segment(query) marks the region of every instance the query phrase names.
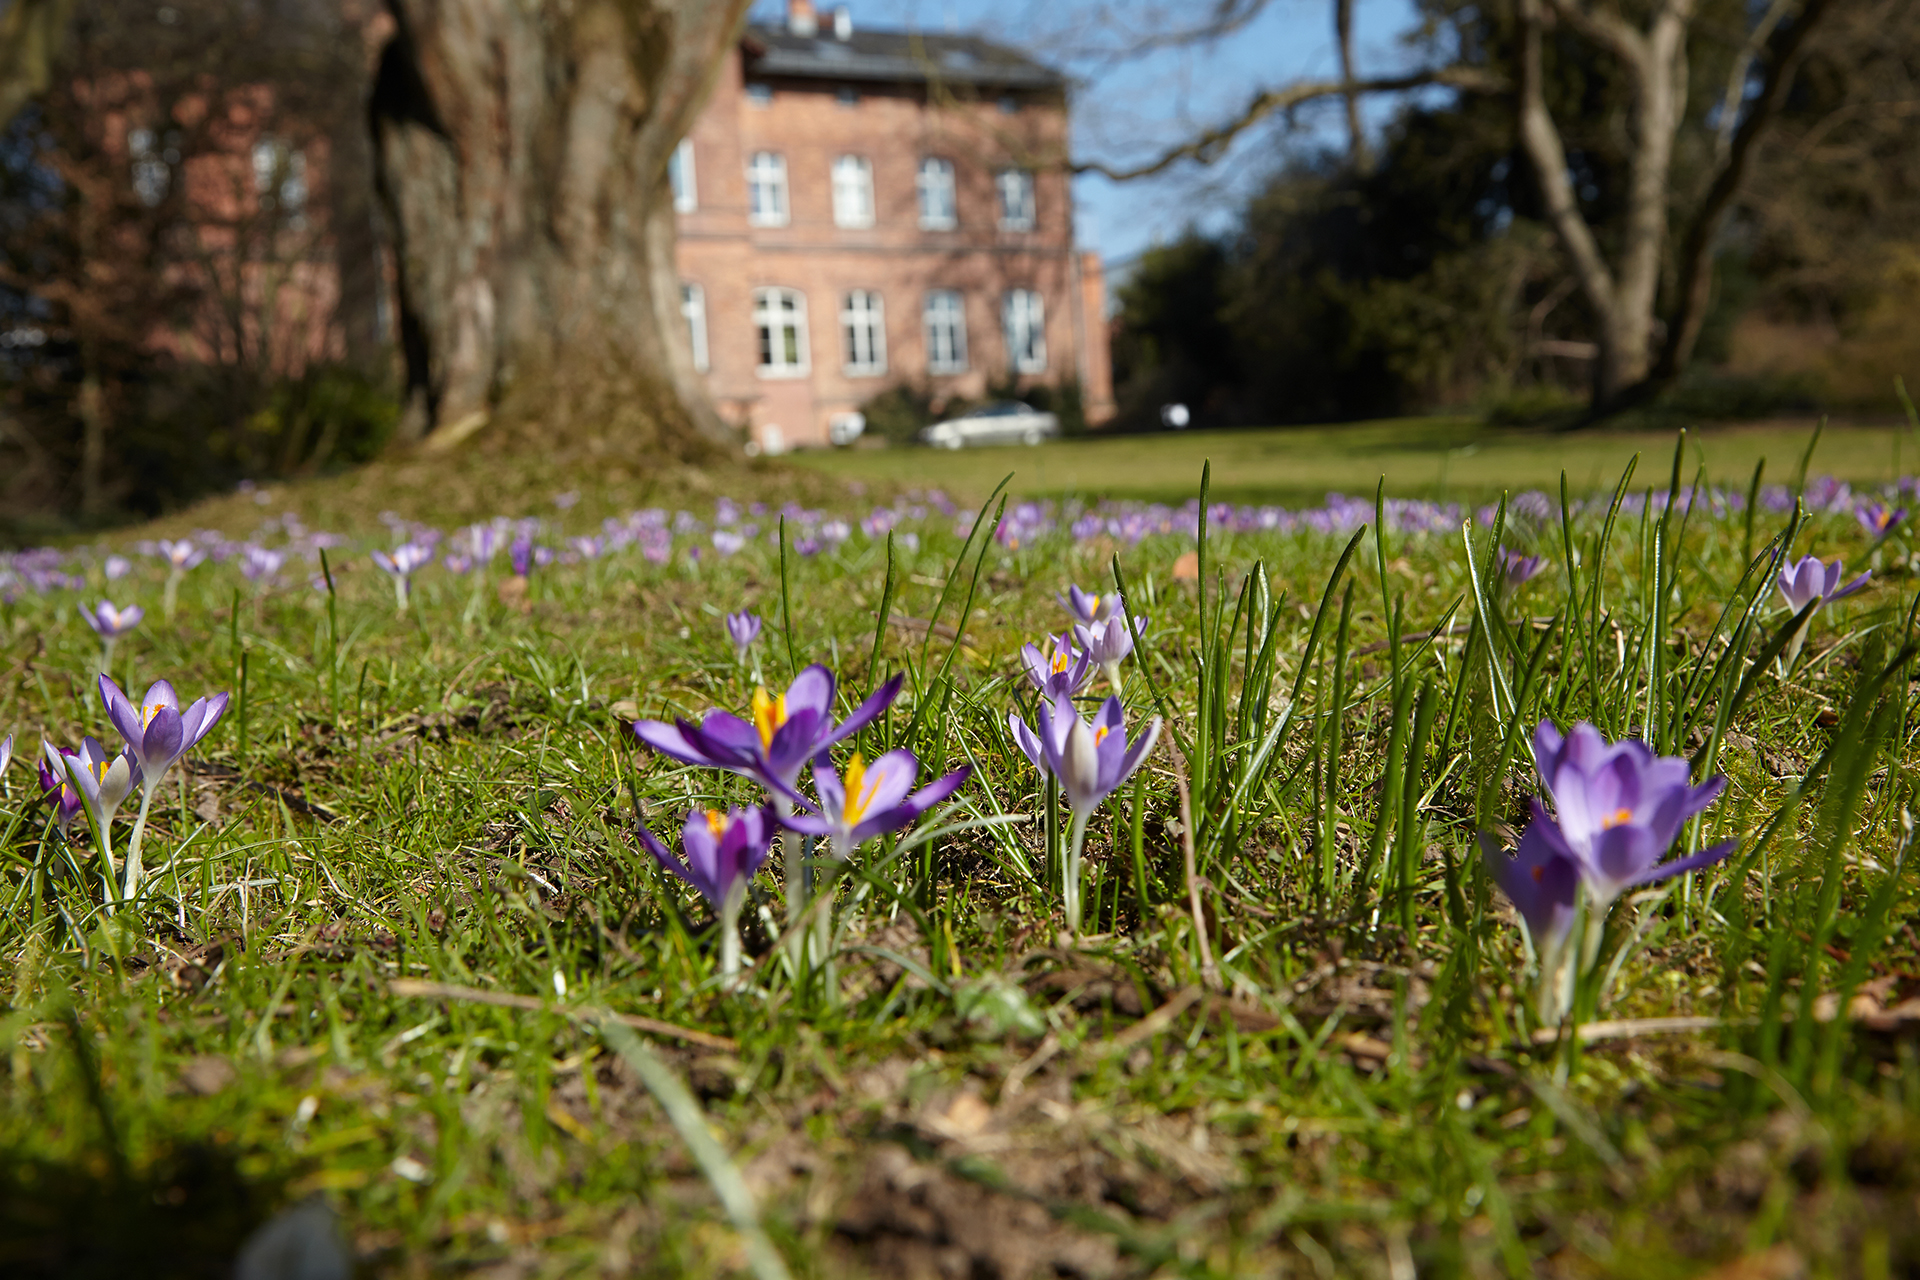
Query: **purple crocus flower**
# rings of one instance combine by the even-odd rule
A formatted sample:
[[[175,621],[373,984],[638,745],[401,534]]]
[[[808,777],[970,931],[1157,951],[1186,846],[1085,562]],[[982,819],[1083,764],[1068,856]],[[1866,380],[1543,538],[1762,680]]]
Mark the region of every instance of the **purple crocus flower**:
[[[759,781],[773,792],[776,803],[791,803],[796,795],[792,788],[802,765],[873,721],[896,699],[904,678],[898,675],[866,699],[845,721],[835,725],[832,713],[836,677],[823,665],[815,664],[801,671],[784,695],[771,696],[764,687],[756,688],[751,701],[751,721],[717,709],[708,711],[698,727],[681,718],[672,723],[640,720],[632,724],[637,738],[658,752],[683,762],[736,772]]]
[[[762,629],[763,621],[758,615],[744,609],[726,614],[725,621],[726,631],[736,650],[737,660],[744,661],[749,650]]]
[[[1500,553],[1504,581],[1508,589],[1517,588],[1535,576],[1544,568],[1546,561],[1545,556],[1531,556],[1502,547]]]
[[[712,906],[721,922],[721,970],[728,978],[738,972],[740,953],[738,917],[745,900],[748,883],[767,858],[775,829],[774,815],[766,808],[734,809],[724,814],[717,810],[695,810],[687,816],[682,841],[684,857],[677,857],[642,826],[640,837],[661,866],[697,890]]]
[[[1077,585],[1070,584],[1065,595],[1058,597],[1063,605],[1073,614],[1078,623],[1089,626],[1098,623],[1105,623],[1121,607],[1122,599],[1117,592],[1104,595],[1082,591]]]
[[[1600,915],[1625,891],[1714,863],[1734,850],[1738,841],[1727,841],[1681,859],[1661,862],[1686,823],[1707,808],[1725,788],[1725,777],[1716,776],[1697,786],[1689,783],[1690,766],[1682,756],[1656,756],[1644,742],[1630,738],[1610,745],[1593,725],[1579,722],[1563,736],[1551,722],[1542,720],[1533,737],[1538,772],[1555,805],[1556,817],[1550,818],[1536,800],[1531,828],[1558,852],[1574,861]]]
[[[195,567],[206,559],[206,552],[189,539],[163,540],[157,543],[158,552],[168,561],[171,572],[183,573]]]
[[[54,805],[54,820],[64,834],[82,810],[83,803],[81,794],[69,776],[65,758],[77,757],[78,753],[66,748],[57,748],[43,740],[43,758],[38,762],[37,777],[44,798]]]
[[[515,537],[509,546],[509,557],[515,576],[523,578],[528,576],[534,562],[534,548],[530,537],[523,532]]]
[[[124,577],[131,571],[132,561],[124,556],[116,554],[110,554],[103,560],[103,571],[106,581],[112,582]]]
[[[100,676],[99,689],[109,717],[127,745],[149,794],[170,767],[210,732],[224,714],[230,697],[225,692],[197,700],[182,712],[176,692],[167,680],[156,681],[147,691],[140,706],[136,708],[110,676]]]
[[[1883,539],[1890,533],[1893,527],[1907,516],[1907,508],[1890,508],[1886,503],[1875,501],[1856,508],[1856,516],[1867,532],[1876,539]]]
[[[138,605],[130,605],[122,608],[102,599],[94,609],[80,608],[81,615],[104,642],[110,644],[132,631],[144,618],[144,609]]]
[[[1798,562],[1782,568],[1776,579],[1777,588],[1793,612],[1797,613],[1811,603],[1819,600],[1823,606],[1862,590],[1871,576],[1871,571],[1862,573],[1843,587],[1839,585],[1843,572],[1843,560],[1826,563],[1809,554]]]
[[[402,612],[406,609],[410,595],[411,579],[414,573],[432,561],[434,554],[432,549],[414,542],[407,542],[395,548],[391,554],[376,549],[370,553],[371,559],[394,580],[397,606]]]
[[[962,767],[909,796],[919,765],[911,751],[899,749],[885,753],[868,765],[857,752],[850,761],[845,776],[838,775],[824,754],[813,762],[813,774],[820,801],[816,813],[796,813],[783,819],[784,825],[804,833],[827,837],[833,856],[845,861],[857,847],[875,836],[903,828],[950,795],[969,777],[971,766]]]
[[[1081,911],[1081,867],[1086,828],[1092,814],[1139,766],[1156,742],[1162,723],[1157,717],[1150,721],[1145,732],[1131,745],[1126,740],[1123,709],[1118,697],[1108,697],[1090,725],[1078,714],[1069,696],[1063,694],[1038,707],[1039,731],[1030,730],[1016,714],[1008,717],[1015,742],[1037,768],[1057,779],[1072,811],[1071,832],[1063,886],[1063,904],[1069,931],[1078,935]]]
[[[1577,892],[1581,882],[1579,864],[1545,833],[1553,821],[1538,810],[1536,801],[1536,817],[1523,834],[1517,852],[1510,857],[1500,851],[1488,834],[1481,837],[1486,868],[1519,912],[1538,951],[1544,956],[1563,945],[1574,923]]]
[[[741,534],[728,529],[715,529],[711,535],[711,543],[716,553],[723,557],[730,557],[743,549],[746,544],[746,538]]]
[[[1120,689],[1120,665],[1135,647],[1128,615],[1124,607],[1115,607],[1102,622],[1076,624],[1074,628],[1075,637],[1094,665],[1100,667],[1112,688]],[[1137,622],[1143,635],[1149,619],[1142,617]]]
[[[1091,675],[1093,664],[1090,654],[1084,649],[1076,651],[1071,643],[1071,633],[1063,633],[1058,637],[1048,637],[1045,651],[1031,643],[1024,645],[1021,652],[1025,673],[1044,698],[1050,701],[1062,694],[1073,695],[1081,692]]]
[[[285,564],[285,554],[279,551],[248,544],[243,549],[241,555],[241,572],[248,580],[263,583],[271,581]]]
[[[143,775],[131,750],[112,755],[96,738],[85,737],[77,753],[42,743],[46,762],[60,769],[78,792],[81,806],[100,830],[104,831],[115,812],[135,787],[143,781]]]
[[[4,774],[5,770],[11,759],[13,752],[13,735],[9,734],[0,743],[0,774]]]

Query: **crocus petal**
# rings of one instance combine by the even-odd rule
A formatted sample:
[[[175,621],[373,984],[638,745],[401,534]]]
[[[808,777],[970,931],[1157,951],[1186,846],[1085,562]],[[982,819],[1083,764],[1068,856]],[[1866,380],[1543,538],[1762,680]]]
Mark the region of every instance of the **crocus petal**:
[[[632,721],[632,730],[641,742],[664,755],[688,764],[712,766],[717,763],[709,754],[694,744],[689,736],[692,726],[683,721],[676,724],[648,720]]]
[[[638,833],[643,843],[659,864],[691,887],[698,888],[691,879],[684,864],[675,856],[644,826],[639,826]]]
[[[1870,570],[1859,575],[1845,586],[1826,594],[1825,600],[1829,602],[1847,597],[1863,589],[1867,584],[1872,575]],[[1840,562],[1835,562],[1836,578]]]
[[[830,714],[835,690],[835,679],[831,671],[822,664],[813,664],[801,671],[785,693],[786,712],[790,718],[802,709],[810,709],[824,716]]]
[[[143,712],[158,706],[163,706],[178,711],[180,707],[179,700],[173,686],[165,678],[151,684],[143,698],[142,708]]]
[[[184,738],[182,720],[178,711],[171,708],[163,708],[155,713],[136,750],[144,772],[149,774],[153,782],[158,782],[159,778],[183,752]]]
[[[103,674],[99,678],[99,689],[109,718],[117,732],[130,744],[139,741],[145,729],[139,709],[134,707],[110,676]]]
[[[864,700],[821,746],[828,746],[843,740],[872,722],[895,701],[903,685],[904,677],[903,673],[897,675]],[[789,710],[791,715],[792,705],[790,701]]]
[[[1015,744],[1038,771],[1047,772],[1047,765],[1039,738],[1025,723],[1016,712],[1008,715],[1009,732]]]
[[[1673,876],[1705,867],[1724,859],[1738,847],[1739,839],[1730,839],[1683,858],[1656,864],[1625,887],[1633,888],[1655,883]]]

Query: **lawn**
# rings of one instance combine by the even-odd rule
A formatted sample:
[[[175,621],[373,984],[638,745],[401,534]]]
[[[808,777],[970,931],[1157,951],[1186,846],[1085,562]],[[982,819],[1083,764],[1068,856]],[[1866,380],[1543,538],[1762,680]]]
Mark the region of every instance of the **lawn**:
[[[1664,481],[1674,448],[1672,432],[1504,430],[1471,419],[1435,418],[1359,423],[1345,426],[1218,430],[1067,440],[1029,448],[1016,446],[947,452],[905,447],[816,451],[795,455],[795,462],[833,476],[870,483],[941,484],[955,492],[983,496],[1011,470],[1015,493],[1102,496],[1177,503],[1188,496],[1203,461],[1211,459],[1217,495],[1230,502],[1319,503],[1329,491],[1370,495],[1383,474],[1399,496],[1482,500],[1502,489],[1556,492],[1563,469],[1575,494],[1610,486],[1634,455],[1654,462],[1658,477],[1643,468],[1639,479]],[[1688,455],[1687,480],[1704,464],[1711,480],[1744,489],[1756,463],[1765,457],[1770,477],[1787,479],[1804,451],[1813,423],[1710,426],[1696,431]],[[1812,469],[1854,483],[1882,483],[1920,467],[1920,439],[1908,427],[1831,426],[1823,433]]]
[[[1669,440],[1621,494],[1580,470],[1567,514],[1531,501],[1482,517],[1403,498],[1436,492],[1440,424],[1159,438],[974,453],[855,452],[707,472],[478,452],[228,497],[98,545],[23,553],[0,565],[0,726],[17,752],[0,783],[0,1276],[173,1277],[294,1275],[259,1262],[275,1240],[363,1277],[753,1276],[1892,1277],[1920,1272],[1920,954],[1913,869],[1915,548],[1866,482],[1893,466],[1889,433],[1830,433],[1811,467],[1858,482],[1793,484],[1804,435],[1711,434],[1700,444],[1729,491],[1668,503]],[[1550,459],[1596,469],[1641,447],[1619,437],[1478,438],[1448,466],[1449,497],[1558,483]],[[121,714],[153,781],[112,810],[122,736],[101,698],[103,666],[138,700],[154,680],[231,702],[177,762],[168,712]],[[1365,502],[1268,510],[1188,507],[1211,451],[1216,498],[1347,488]],[[1019,491],[1171,499],[1172,509],[983,504],[1005,468]],[[1067,630],[1074,607],[1094,618],[1063,662],[1038,661],[1061,700],[1037,692],[1021,647]],[[45,797],[34,773],[42,738],[104,754]],[[79,615],[103,597],[146,610],[110,647]],[[1811,554],[1847,567],[1806,566],[1788,605],[1773,566]],[[1752,452],[1765,448],[1769,487],[1747,508]],[[930,461],[953,498],[904,487]],[[1392,504],[1379,530],[1370,494],[1384,465]],[[727,623],[740,610],[762,619],[743,647]],[[1116,573],[1139,632],[1115,625]]]

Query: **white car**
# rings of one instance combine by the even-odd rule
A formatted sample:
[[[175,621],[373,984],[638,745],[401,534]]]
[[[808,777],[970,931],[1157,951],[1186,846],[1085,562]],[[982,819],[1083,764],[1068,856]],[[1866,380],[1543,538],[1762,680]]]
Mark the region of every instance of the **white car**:
[[[1015,444],[1035,445],[1060,434],[1059,422],[1055,414],[1035,410],[1020,401],[1001,401],[984,405],[958,417],[933,424],[919,432],[920,441],[931,446],[954,449],[970,445]]]

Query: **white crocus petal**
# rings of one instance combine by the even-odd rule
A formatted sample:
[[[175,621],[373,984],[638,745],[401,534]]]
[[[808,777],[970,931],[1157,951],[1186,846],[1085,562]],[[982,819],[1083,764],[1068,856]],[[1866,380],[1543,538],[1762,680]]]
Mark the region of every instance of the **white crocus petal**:
[[[1074,809],[1090,808],[1097,793],[1099,782],[1099,762],[1097,745],[1091,728],[1076,714],[1067,733],[1062,756],[1062,783]]]

